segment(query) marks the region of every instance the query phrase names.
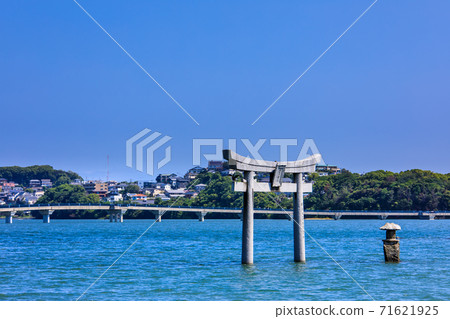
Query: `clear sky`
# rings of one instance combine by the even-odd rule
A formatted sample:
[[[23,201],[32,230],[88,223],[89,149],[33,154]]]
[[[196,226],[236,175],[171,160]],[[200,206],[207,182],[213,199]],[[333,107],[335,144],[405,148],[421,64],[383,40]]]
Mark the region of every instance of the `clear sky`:
[[[76,171],[85,179],[106,179],[107,154],[110,158],[110,178],[118,180],[147,180],[153,178],[125,166],[125,141],[145,127],[171,137],[172,161],[156,173],[174,172],[182,174],[192,166],[192,138],[247,138],[254,143],[261,138],[298,138],[300,145],[289,148],[289,160],[295,160],[304,139],[313,138],[326,162],[357,172],[366,172],[379,169],[397,171],[417,168],[446,173],[450,172],[450,89],[450,2],[446,0],[380,0],[322,58],[316,65],[253,126],[252,122],[371,4],[373,0],[221,1],[126,1],[77,0],[201,125],[197,125],[71,0],[16,0],[2,2],[0,13],[0,105],[1,111],[0,166],[48,164],[56,168]],[[266,142],[260,152],[268,160],[277,160],[279,149]],[[247,156],[240,142],[237,150]]]

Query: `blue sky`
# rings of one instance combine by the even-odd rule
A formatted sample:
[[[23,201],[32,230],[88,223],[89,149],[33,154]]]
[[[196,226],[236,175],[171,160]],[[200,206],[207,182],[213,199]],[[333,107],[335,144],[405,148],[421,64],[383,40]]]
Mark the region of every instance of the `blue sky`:
[[[254,143],[261,138],[298,138],[300,145],[289,149],[289,160],[295,160],[304,139],[313,138],[326,162],[360,173],[380,169],[398,171],[416,168],[448,173],[450,166],[449,102],[450,98],[450,5],[448,1],[380,0],[256,125],[250,124],[373,2],[360,0],[324,1],[121,1],[79,0],[80,4],[153,76],[201,123],[199,127],[181,111],[72,0],[37,1],[17,0],[2,3],[0,14],[0,67],[1,147],[0,166],[44,164],[75,171],[87,179],[106,179],[106,156],[110,156],[110,178],[118,180],[147,180],[153,178],[125,166],[125,141],[145,127],[171,137],[172,161],[157,172],[176,172],[182,174],[192,165],[192,138],[248,138]],[[267,159],[277,159],[280,150],[266,142],[260,153]],[[238,151],[247,155],[242,145],[238,141]]]

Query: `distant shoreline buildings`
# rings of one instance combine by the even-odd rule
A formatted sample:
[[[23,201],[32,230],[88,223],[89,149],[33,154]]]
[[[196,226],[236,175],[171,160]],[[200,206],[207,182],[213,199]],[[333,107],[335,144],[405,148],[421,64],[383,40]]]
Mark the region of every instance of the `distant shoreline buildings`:
[[[136,182],[132,183],[111,181],[97,181],[93,180],[85,181],[78,179],[73,180],[70,184],[82,186],[87,194],[97,194],[102,201],[116,202],[128,201],[140,204],[153,204],[157,201],[167,201],[171,199],[180,197],[193,198],[206,188],[207,184],[193,184],[193,182],[200,173],[204,172],[219,173],[223,176],[231,176],[236,172],[228,167],[226,161],[209,161],[206,168],[198,166],[191,168],[182,176],[177,176],[177,174],[159,174],[154,181]],[[30,179],[28,185],[20,185],[13,181],[9,181],[4,178],[0,178],[0,205],[15,203],[21,203],[30,205],[35,204],[40,197],[43,196],[46,190],[52,188],[54,185],[50,179]],[[327,165],[318,165],[315,172],[322,176],[338,174],[342,171],[337,166]],[[260,181],[267,181],[269,177],[263,174],[258,174],[256,178]],[[287,176],[284,181],[289,182],[290,180]]]

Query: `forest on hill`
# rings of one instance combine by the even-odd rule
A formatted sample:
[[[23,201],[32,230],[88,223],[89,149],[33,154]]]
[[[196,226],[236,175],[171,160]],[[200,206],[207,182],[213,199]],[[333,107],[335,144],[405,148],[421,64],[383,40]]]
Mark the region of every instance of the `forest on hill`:
[[[35,179],[39,180],[44,179],[49,179],[55,184],[59,179],[61,184],[67,183],[76,179],[83,179],[76,173],[71,171],[55,170],[52,166],[48,165],[33,165],[35,166],[23,167],[16,166],[4,167],[0,167],[0,178],[4,178],[8,181],[12,181],[26,188],[29,184],[30,180]]]
[[[313,210],[408,210],[427,211],[450,210],[450,174],[441,174],[423,170],[416,169],[397,173],[379,170],[360,175],[344,169],[341,174],[325,176],[320,176],[316,173],[311,174],[306,178],[313,182],[313,192],[305,198],[305,208]],[[222,207],[242,207],[242,194],[232,192],[232,181],[230,177],[205,172],[199,175],[196,184],[201,183],[209,185],[198,196],[192,199],[178,199],[176,205],[185,206]],[[279,208],[292,209],[292,201],[287,194],[255,193],[254,206],[260,208]],[[174,199],[166,204],[172,204]]]
[[[398,173],[380,170],[367,173],[362,175],[344,171],[341,174],[321,177],[311,176],[314,181],[313,193],[305,199],[305,207],[320,210],[402,210],[434,211],[450,209],[450,174],[441,174],[423,170],[414,169]]]

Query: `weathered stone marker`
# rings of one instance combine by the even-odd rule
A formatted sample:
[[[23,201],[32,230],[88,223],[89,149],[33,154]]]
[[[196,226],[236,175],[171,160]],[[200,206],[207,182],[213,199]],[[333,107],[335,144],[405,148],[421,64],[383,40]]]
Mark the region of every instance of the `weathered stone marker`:
[[[397,263],[401,261],[399,257],[400,253],[400,247],[398,238],[396,236],[396,231],[402,229],[399,225],[392,223],[386,223],[384,226],[380,227],[380,230],[386,230],[386,239],[383,240],[383,244],[384,252],[385,262],[390,262]]]
[[[305,251],[304,216],[303,197],[304,193],[312,192],[312,183],[307,183],[303,181],[303,173],[310,173],[315,171],[315,167],[321,160],[321,154],[315,154],[305,159],[291,162],[277,162],[251,159],[240,155],[231,150],[223,150],[223,156],[228,162],[230,168],[244,172],[244,182],[235,182],[233,186],[234,191],[244,192],[242,218],[243,223],[242,236],[242,264],[253,264],[253,229],[254,219],[253,198],[254,192],[282,192],[293,193],[293,206],[294,260],[296,262],[306,262]],[[270,183],[262,183],[254,181],[255,172],[262,172],[270,174]],[[294,183],[283,183],[284,173],[292,173],[294,176]]]

